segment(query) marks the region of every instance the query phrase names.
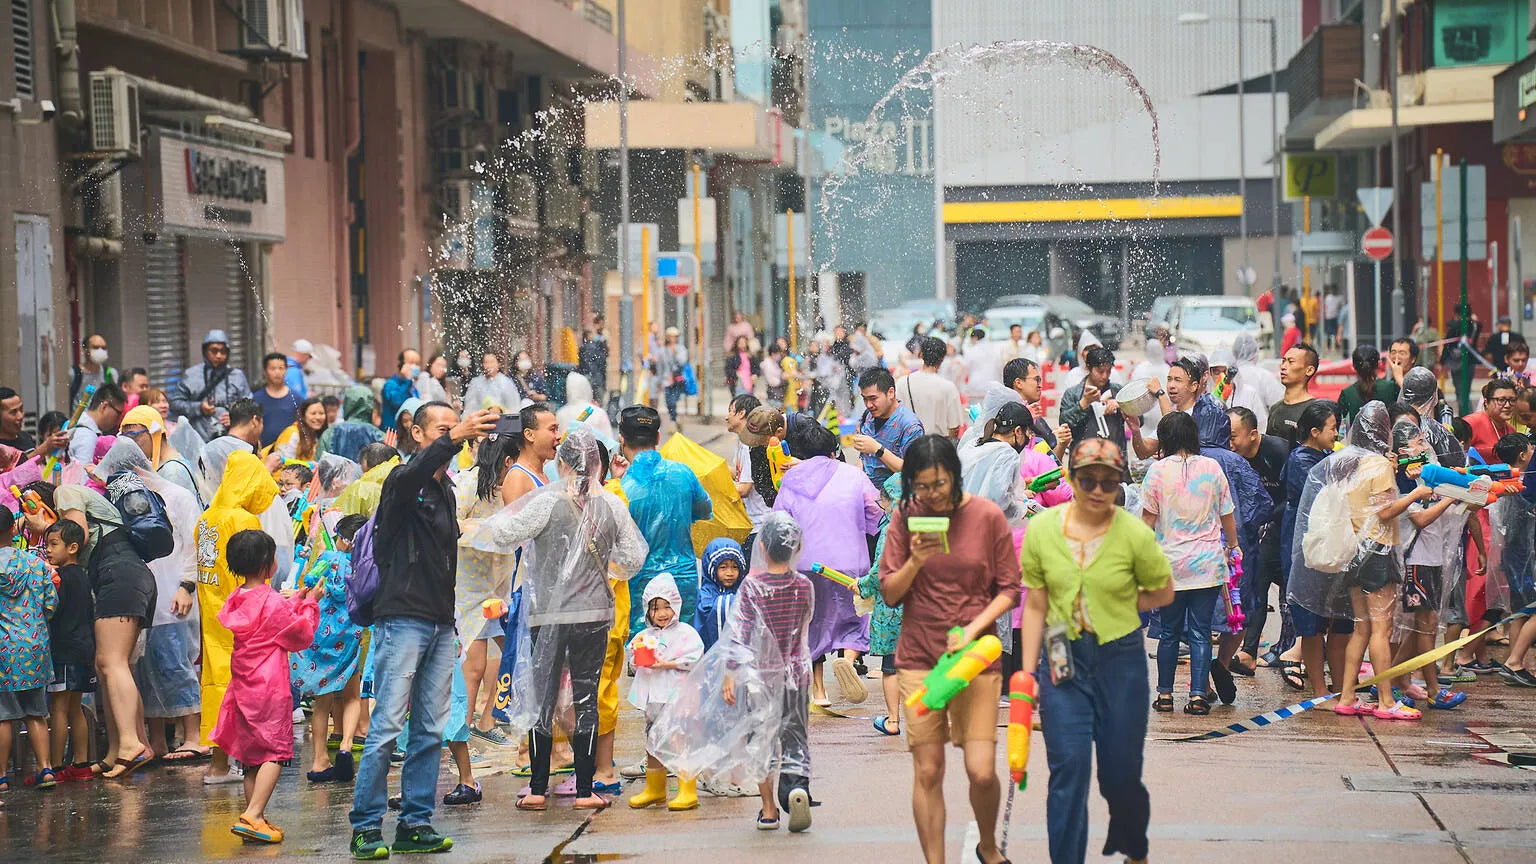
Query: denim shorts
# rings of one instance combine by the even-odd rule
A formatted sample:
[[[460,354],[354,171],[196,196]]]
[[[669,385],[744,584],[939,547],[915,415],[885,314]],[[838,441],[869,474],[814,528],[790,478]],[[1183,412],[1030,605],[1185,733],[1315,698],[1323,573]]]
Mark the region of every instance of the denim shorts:
[[[1328,634],[1351,634],[1354,630],[1354,620],[1347,618],[1325,618],[1316,614],[1297,603],[1291,602],[1289,606],[1297,637],[1310,637]]]

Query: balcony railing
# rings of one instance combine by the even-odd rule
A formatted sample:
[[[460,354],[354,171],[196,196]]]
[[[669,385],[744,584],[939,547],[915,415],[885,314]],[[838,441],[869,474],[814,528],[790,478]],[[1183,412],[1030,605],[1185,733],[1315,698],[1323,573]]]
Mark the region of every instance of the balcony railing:
[[[1363,48],[1361,28],[1357,25],[1330,25],[1320,27],[1311,34],[1291,61],[1288,68],[1289,117],[1294,120],[1318,100],[1352,98],[1356,81],[1363,76]]]
[[[597,3],[592,0],[561,0],[561,2],[574,12],[578,13],[589,22],[610,33],[614,32],[614,17],[612,11]]]

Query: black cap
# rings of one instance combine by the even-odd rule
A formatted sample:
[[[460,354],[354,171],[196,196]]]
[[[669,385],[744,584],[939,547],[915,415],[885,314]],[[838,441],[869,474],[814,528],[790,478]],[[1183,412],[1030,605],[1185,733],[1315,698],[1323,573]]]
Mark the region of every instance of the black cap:
[[[656,443],[659,437],[661,422],[660,414],[653,408],[642,405],[633,405],[626,408],[621,412],[619,422],[619,431],[622,438],[629,443],[643,445]]]
[[[1028,407],[1021,403],[1015,402],[1008,402],[1001,406],[993,420],[993,428],[994,434],[1002,434],[1009,433],[1019,428],[1026,428],[1032,424],[1034,418]]]

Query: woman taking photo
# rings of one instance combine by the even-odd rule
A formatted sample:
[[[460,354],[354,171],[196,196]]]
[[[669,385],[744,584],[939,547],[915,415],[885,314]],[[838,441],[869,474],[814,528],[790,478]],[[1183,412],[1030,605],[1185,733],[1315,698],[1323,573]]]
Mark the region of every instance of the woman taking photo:
[[[896,668],[903,699],[915,692],[945,652],[959,649],[993,630],[996,620],[1017,604],[1020,594],[1020,572],[1007,519],[995,503],[962,491],[960,461],[952,440],[931,434],[919,439],[905,453],[902,477],[902,504],[892,516],[880,565],[880,589],[887,606],[903,605],[903,621],[896,648]],[[1000,791],[996,770],[997,707],[1002,687],[1000,663],[995,661],[942,709],[920,715],[907,708],[902,716],[914,768],[913,815],[926,861],[944,862],[945,804],[943,794],[946,740],[962,750],[980,842],[973,853],[983,864],[1005,862],[995,838]],[[910,531],[909,520],[915,517],[946,517],[949,525],[944,533]]]
[[[1122,854],[1135,864],[1146,861],[1150,798],[1141,780],[1148,685],[1139,613],[1166,606],[1175,598],[1170,565],[1151,529],[1115,504],[1126,462],[1120,449],[1107,439],[1087,439],[1075,446],[1069,461],[1074,500],[1036,515],[1024,540],[1021,561],[1027,596],[1021,623],[1024,669],[1037,668],[1039,702],[1049,770],[1047,812],[1050,859],[1055,864],[1082,864],[1087,854],[1088,813],[1087,804],[1093,750],[1097,748],[1099,788],[1108,805],[1110,819],[1103,853]],[[1053,650],[1042,657],[1042,642],[1049,629]]]
[[[1161,630],[1157,652],[1158,684],[1153,709],[1161,714],[1173,712],[1173,686],[1181,639],[1190,643],[1190,696],[1184,712],[1204,716],[1211,709],[1205,694],[1211,666],[1211,618],[1227,576],[1227,556],[1238,549],[1232,494],[1220,463],[1200,454],[1198,425],[1191,415],[1178,411],[1165,415],[1157,426],[1160,457],[1148,470],[1143,491],[1143,520],[1154,532],[1172,567],[1175,600],[1160,610]]]

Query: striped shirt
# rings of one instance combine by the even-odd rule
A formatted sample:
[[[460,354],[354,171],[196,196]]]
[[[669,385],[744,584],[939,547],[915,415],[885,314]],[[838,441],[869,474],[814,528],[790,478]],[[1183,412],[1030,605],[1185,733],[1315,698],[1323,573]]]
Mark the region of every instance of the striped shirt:
[[[783,664],[775,669],[759,662],[759,672],[786,671],[792,676],[795,687],[802,688],[810,684],[810,662],[808,643],[808,628],[814,605],[812,584],[808,577],[793,570],[784,573],[754,572],[743,582],[737,593],[735,616],[731,629],[733,643],[750,648],[754,643],[750,637],[761,626],[770,633]]]

